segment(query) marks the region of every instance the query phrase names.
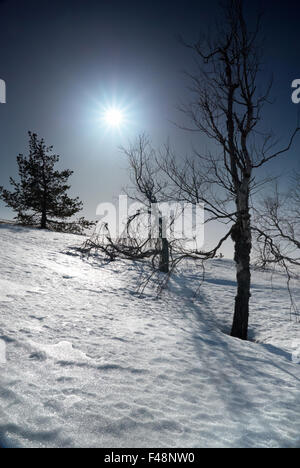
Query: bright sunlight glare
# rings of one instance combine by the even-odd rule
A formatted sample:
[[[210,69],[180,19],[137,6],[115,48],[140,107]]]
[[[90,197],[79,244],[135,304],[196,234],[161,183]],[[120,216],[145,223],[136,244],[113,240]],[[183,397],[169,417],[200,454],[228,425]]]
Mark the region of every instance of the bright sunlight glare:
[[[123,120],[123,115],[121,110],[116,108],[110,108],[108,109],[107,109],[104,115],[104,119],[107,124],[112,127],[119,127],[122,123],[124,119]]]

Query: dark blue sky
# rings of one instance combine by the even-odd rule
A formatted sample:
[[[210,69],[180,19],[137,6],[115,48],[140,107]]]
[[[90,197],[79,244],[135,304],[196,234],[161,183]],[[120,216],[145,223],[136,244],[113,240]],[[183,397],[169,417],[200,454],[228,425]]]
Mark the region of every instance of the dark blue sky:
[[[16,155],[27,150],[27,130],[35,131],[45,138],[47,143],[54,145],[55,152],[61,155],[61,165],[75,170],[72,180],[72,193],[80,196],[85,205],[85,214],[93,219],[98,202],[112,200],[127,182],[126,161],[118,149],[143,130],[153,138],[154,144],[162,144],[169,136],[179,153],[188,153],[192,136],[178,129],[171,121],[182,122],[182,116],[175,110],[179,102],[188,98],[187,83],[182,71],[191,68],[194,56],[175,39],[178,34],[191,41],[196,41],[209,25],[213,26],[219,11],[219,1],[153,1],[36,0],[17,1],[0,1],[0,77],[7,83],[7,104],[0,104],[0,185],[8,186],[8,177],[16,173]],[[264,6],[265,62],[266,74],[261,78],[267,80],[271,71],[274,75],[273,96],[276,102],[266,110],[266,128],[272,127],[283,143],[287,141],[289,132],[294,128],[300,107],[291,103],[291,82],[300,76],[300,56],[299,1],[244,1],[250,19],[259,7]],[[126,108],[130,121],[120,132],[113,131],[107,132],[99,122],[101,106],[114,102]],[[269,170],[283,171],[287,174],[298,165],[300,142],[299,138],[288,159],[275,161]],[[11,217],[11,213],[0,203],[0,217]]]

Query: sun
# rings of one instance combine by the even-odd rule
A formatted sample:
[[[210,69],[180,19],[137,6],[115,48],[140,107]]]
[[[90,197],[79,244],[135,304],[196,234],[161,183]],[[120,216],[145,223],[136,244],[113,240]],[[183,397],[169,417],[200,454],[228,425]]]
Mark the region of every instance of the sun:
[[[104,114],[104,119],[107,125],[111,127],[120,127],[124,120],[123,112],[120,109],[116,108],[110,108],[106,110]]]

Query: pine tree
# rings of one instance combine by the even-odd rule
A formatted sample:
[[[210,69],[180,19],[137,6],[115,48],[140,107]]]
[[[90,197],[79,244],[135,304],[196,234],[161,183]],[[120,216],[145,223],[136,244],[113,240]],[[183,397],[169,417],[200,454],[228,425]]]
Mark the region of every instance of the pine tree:
[[[14,189],[12,192],[0,187],[0,198],[2,198],[8,207],[12,208],[17,214],[16,218],[18,222],[25,224],[39,225],[43,230],[49,227],[57,227],[60,225],[65,228],[67,224],[65,220],[71,217],[77,213],[82,209],[82,203],[77,196],[74,200],[68,196],[67,191],[71,188],[68,184],[68,179],[74,172],[70,170],[57,171],[55,167],[59,160],[59,156],[52,153],[53,146],[47,147],[43,138],[39,139],[37,134],[29,132],[29,155],[26,157],[21,154],[17,157],[18,169],[20,181],[16,182],[11,176],[10,182]]]

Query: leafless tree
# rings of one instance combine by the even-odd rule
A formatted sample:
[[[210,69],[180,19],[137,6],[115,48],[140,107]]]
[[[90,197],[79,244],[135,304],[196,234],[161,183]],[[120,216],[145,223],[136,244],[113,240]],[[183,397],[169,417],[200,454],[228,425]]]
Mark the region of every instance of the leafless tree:
[[[267,133],[261,128],[262,112],[265,104],[269,102],[270,83],[260,92],[259,79],[261,66],[260,15],[252,31],[249,29],[244,14],[242,0],[229,0],[224,8],[224,21],[214,38],[201,41],[193,45],[188,45],[198,57],[199,67],[195,73],[189,74],[193,98],[191,104],[182,107],[182,111],[190,118],[191,126],[187,129],[198,131],[210,140],[213,150],[203,153],[197,150],[193,156],[181,164],[168,147],[164,161],[160,163],[161,168],[168,177],[173,187],[173,195],[179,200],[194,203],[205,202],[206,222],[217,220],[228,226],[227,233],[210,252],[192,252],[202,258],[214,257],[225,240],[231,237],[234,244],[234,257],[236,265],[237,284],[232,331],[232,336],[247,340],[251,280],[250,257],[252,246],[251,193],[256,188],[256,171],[270,161],[288,151],[299,129],[295,129],[285,148],[279,149],[271,133]]]
[[[255,260],[258,267],[272,272],[277,270],[285,272],[287,280],[287,288],[290,298],[290,303],[291,319],[293,315],[298,322],[300,317],[300,312],[295,300],[291,284],[292,279],[299,281],[300,251],[300,210],[299,206],[300,198],[300,174],[296,172],[290,183],[290,189],[284,192],[280,192],[277,183],[272,194],[264,198],[259,206],[254,211],[255,226],[253,229],[255,241],[254,245],[255,253]]]
[[[245,19],[243,8],[243,0],[228,0],[224,8],[224,22],[213,37],[188,46],[195,53],[199,63],[197,71],[188,75],[191,85],[192,102],[182,107],[183,112],[190,118],[191,125],[186,129],[198,132],[210,142],[210,150],[203,152],[197,149],[190,158],[180,159],[167,145],[163,155],[155,153],[147,139],[143,136],[139,138],[138,143],[124,150],[129,159],[133,185],[132,198],[143,203],[147,212],[149,204],[161,201],[173,200],[177,202],[204,203],[206,214],[206,223],[218,221],[226,226],[226,231],[210,250],[178,250],[174,265],[186,258],[205,260],[216,257],[225,241],[231,238],[234,244],[234,258],[236,265],[237,289],[231,335],[246,340],[248,334],[249,304],[251,285],[250,260],[253,232],[258,233],[255,222],[252,195],[261,182],[256,178],[260,168],[272,160],[287,153],[291,147],[300,127],[295,128],[286,145],[280,149],[274,137],[262,127],[264,107],[268,102],[272,81],[262,91],[259,85],[266,77],[259,78],[262,64],[261,54],[262,46],[260,39],[261,17],[257,17],[256,25],[250,30]],[[108,234],[109,250],[112,256],[125,253],[128,258],[145,258],[148,254],[154,258],[158,251],[145,248],[144,244],[136,246],[130,244],[126,251],[126,243],[120,246],[111,241]],[[275,243],[263,228],[260,233],[271,242]],[[132,219],[128,219],[131,226]]]
[[[163,196],[166,186],[166,181],[161,176],[160,168],[156,163],[157,157],[156,152],[152,146],[150,140],[145,134],[141,134],[134,143],[127,148],[121,148],[123,152],[128,158],[130,173],[130,177],[132,185],[127,192],[128,196],[133,200],[140,203],[144,207],[141,214],[146,214],[149,218],[149,242],[155,242],[157,250],[160,252],[159,259],[159,270],[165,273],[169,273],[170,251],[170,243],[166,235],[166,226],[163,226],[166,221],[159,211],[159,203],[163,201]],[[159,226],[158,239],[154,239],[151,230],[151,218],[155,214],[158,218]],[[156,208],[159,213],[152,213]]]
[[[137,204],[136,210],[128,214],[124,231],[119,233],[117,238],[111,235],[110,226],[105,223],[100,223],[90,238],[86,240],[81,249],[85,254],[90,254],[96,251],[100,251],[112,260],[118,257],[134,260],[150,259],[155,270],[158,266],[159,272],[169,273],[169,261],[171,245],[165,234],[164,224],[165,220],[159,210],[159,202],[165,183],[160,180],[159,169],[156,164],[155,152],[145,134],[141,134],[136,141],[127,148],[123,147],[121,149],[128,159],[130,173],[131,185],[126,191],[129,198]],[[158,226],[153,226],[153,220],[157,221]]]
[[[256,207],[255,214],[256,225],[254,229],[256,235],[258,254],[257,262],[259,266],[265,267],[273,265],[277,265],[292,272],[294,268],[300,266],[300,174],[296,172],[292,179],[289,190],[285,192],[280,192],[277,183],[272,194],[264,198],[260,207]]]

